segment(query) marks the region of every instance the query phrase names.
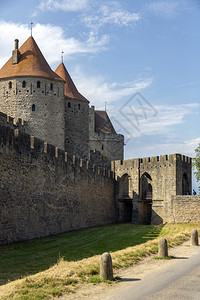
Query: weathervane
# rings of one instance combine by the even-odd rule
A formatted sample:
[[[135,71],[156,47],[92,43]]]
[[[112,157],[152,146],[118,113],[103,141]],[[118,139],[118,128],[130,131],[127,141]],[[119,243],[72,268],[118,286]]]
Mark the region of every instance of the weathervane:
[[[32,28],[33,22],[31,22],[31,38],[32,36]]]
[[[105,102],[105,113],[106,111],[106,106],[107,102]]]
[[[63,56],[64,52],[62,50],[61,59],[62,64],[63,62]]]

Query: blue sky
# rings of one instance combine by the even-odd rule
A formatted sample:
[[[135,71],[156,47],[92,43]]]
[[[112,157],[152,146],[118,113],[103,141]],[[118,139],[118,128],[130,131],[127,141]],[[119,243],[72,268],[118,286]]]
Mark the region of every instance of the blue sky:
[[[146,0],[103,1],[89,0],[28,0],[8,1],[0,1],[0,68],[11,55],[15,38],[20,39],[20,46],[30,35],[30,23],[33,22],[33,36],[51,67],[55,69],[60,62],[61,52],[64,51],[64,62],[78,89],[97,109],[104,109],[106,103],[107,110],[118,132],[125,134],[125,158],[142,157],[174,153],[180,153],[190,156],[194,156],[194,150],[200,142],[200,42],[200,0],[177,0],[172,1]],[[197,187],[196,182],[193,187]]]

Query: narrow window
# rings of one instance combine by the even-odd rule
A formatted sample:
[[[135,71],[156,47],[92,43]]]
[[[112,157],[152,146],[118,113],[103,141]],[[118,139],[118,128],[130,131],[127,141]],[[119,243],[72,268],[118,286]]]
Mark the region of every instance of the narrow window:
[[[35,104],[33,104],[32,107],[32,111],[35,111]]]
[[[50,86],[50,90],[53,90],[53,84],[51,82]]]
[[[68,102],[68,108],[71,108],[71,104],[72,103]]]
[[[104,146],[102,144],[102,150],[104,150]]]
[[[26,86],[26,81],[23,81],[22,84],[22,88],[25,88]]]
[[[12,87],[12,82],[10,80],[9,85],[10,90]]]
[[[41,82],[39,81],[37,81],[37,88],[40,88],[41,84]]]
[[[80,111],[80,104],[78,104],[78,108]]]

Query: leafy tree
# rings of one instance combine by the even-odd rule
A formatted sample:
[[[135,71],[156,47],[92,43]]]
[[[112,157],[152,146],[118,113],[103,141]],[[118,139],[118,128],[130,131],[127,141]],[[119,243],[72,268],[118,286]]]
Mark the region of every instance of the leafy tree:
[[[196,156],[193,160],[193,165],[196,169],[195,174],[197,181],[198,182],[200,182],[200,143],[199,145],[195,150]],[[200,189],[200,184],[199,186],[199,191]]]

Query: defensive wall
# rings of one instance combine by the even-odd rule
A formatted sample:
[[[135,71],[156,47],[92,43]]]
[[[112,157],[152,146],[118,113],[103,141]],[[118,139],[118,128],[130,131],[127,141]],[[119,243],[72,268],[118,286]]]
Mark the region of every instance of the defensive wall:
[[[132,221],[133,223],[146,224],[157,224],[165,222],[171,222],[172,220],[171,216],[172,204],[171,200],[172,196],[181,195],[186,195],[190,193],[192,188],[191,177],[192,164],[191,158],[178,154],[173,154],[169,155],[164,155],[144,158],[142,159],[133,159],[122,161],[118,161],[112,162],[112,169],[115,174],[115,179],[117,183],[116,192],[116,203],[118,203],[118,217],[120,221]]]
[[[199,222],[200,220],[200,195],[189,195],[187,196],[180,195],[176,196],[172,196],[171,203],[171,223],[180,223]]]
[[[9,122],[7,123],[8,118],[4,114],[0,114],[0,200],[0,244],[5,244],[13,242],[52,235],[72,230],[100,225],[104,225],[116,221],[116,215],[114,195],[113,173],[109,170],[98,167],[90,161],[83,160],[60,149],[31,136],[17,128],[13,123],[13,119],[9,117]]]

